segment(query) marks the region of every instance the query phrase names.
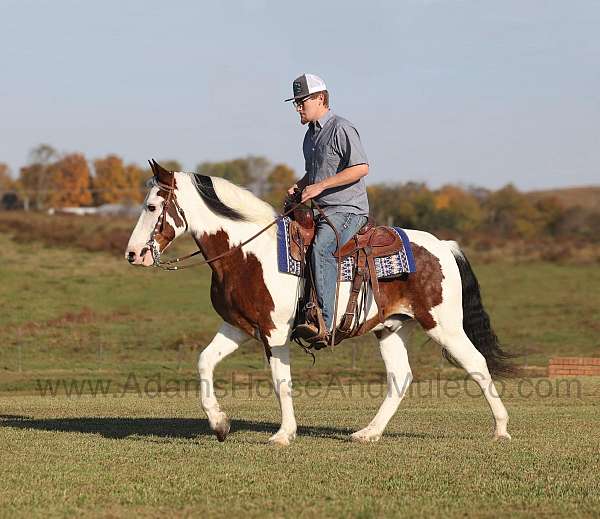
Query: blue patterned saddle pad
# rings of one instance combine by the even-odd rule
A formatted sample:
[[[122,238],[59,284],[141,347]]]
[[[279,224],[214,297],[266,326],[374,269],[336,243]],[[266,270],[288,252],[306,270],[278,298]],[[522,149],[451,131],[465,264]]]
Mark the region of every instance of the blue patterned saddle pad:
[[[394,278],[406,273],[416,272],[413,254],[409,239],[404,230],[397,227],[393,227],[394,231],[400,236],[403,244],[403,249],[392,255],[383,257],[378,257],[374,259],[375,267],[378,279]],[[297,276],[301,276],[301,267],[300,262],[291,257],[290,250],[290,235],[289,231],[290,217],[284,217],[278,220],[277,227],[278,267],[280,272],[287,273]],[[352,281],[354,270],[354,258],[348,257],[342,261],[341,277],[341,281]]]

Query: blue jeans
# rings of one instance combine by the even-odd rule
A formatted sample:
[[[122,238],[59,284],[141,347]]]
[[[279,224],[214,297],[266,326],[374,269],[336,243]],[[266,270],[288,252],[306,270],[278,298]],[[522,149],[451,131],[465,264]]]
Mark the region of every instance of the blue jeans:
[[[332,330],[337,274],[337,260],[333,254],[336,250],[336,240],[334,232],[324,219],[319,218],[317,222],[315,238],[312,251],[311,264],[313,271],[317,298],[328,330]],[[367,221],[367,216],[358,215],[350,213],[334,213],[327,216],[340,234],[340,246],[346,243]]]

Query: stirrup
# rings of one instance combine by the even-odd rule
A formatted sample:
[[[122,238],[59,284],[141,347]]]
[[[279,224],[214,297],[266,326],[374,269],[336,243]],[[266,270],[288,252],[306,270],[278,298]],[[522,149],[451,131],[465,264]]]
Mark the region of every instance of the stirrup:
[[[319,338],[320,333],[318,328],[315,324],[311,323],[303,323],[295,327],[292,333],[292,338],[299,338],[304,340],[310,342]]]
[[[332,336],[328,331],[324,336],[315,340],[310,346],[310,347],[316,349],[314,350],[318,350],[331,346],[331,340]]]

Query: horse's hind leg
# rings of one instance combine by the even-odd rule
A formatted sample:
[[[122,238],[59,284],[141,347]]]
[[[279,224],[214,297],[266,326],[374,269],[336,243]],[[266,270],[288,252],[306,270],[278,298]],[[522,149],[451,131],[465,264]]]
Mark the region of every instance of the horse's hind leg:
[[[386,396],[376,415],[367,427],[352,434],[351,440],[361,442],[369,442],[378,441],[389,421],[396,411],[412,379],[412,374],[407,355],[406,345],[414,328],[414,322],[407,322],[400,330],[395,333],[387,331],[376,332],[379,341],[381,354],[385,364],[387,376],[387,391]]]
[[[463,331],[461,324],[459,329],[450,333],[439,325],[426,332],[436,341],[460,364],[479,385],[485,397],[493,415],[495,422],[494,440],[511,438],[507,431],[508,414],[491,377],[486,360]]]

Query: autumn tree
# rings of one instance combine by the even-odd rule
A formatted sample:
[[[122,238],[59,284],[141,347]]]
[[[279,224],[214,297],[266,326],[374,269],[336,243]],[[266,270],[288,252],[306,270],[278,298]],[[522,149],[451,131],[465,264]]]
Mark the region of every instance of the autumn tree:
[[[272,169],[271,163],[265,157],[257,156],[248,156],[248,157],[219,162],[205,162],[198,165],[196,169],[200,174],[225,178],[235,184],[249,189],[258,196],[263,196],[268,188],[268,177]]]
[[[518,191],[513,185],[509,184],[501,189],[490,194],[488,198],[484,201],[483,206],[487,213],[487,220],[488,230],[496,234],[515,237],[529,238],[544,232],[544,221],[543,216],[528,197]]]
[[[434,194],[435,208],[437,215],[436,220],[437,228],[451,229],[460,232],[467,232],[475,230],[480,227],[483,222],[484,216],[481,206],[477,198],[472,194],[456,186],[445,185]]]
[[[94,166],[95,174],[93,180],[95,200],[96,204],[117,203],[127,203],[140,202],[143,196],[140,187],[140,182],[143,172],[138,166],[132,164],[125,166],[121,158],[115,155],[108,155],[107,157],[94,160]]]
[[[10,169],[8,165],[4,163],[0,162],[0,198],[5,192],[14,190],[15,186],[15,182],[12,178],[10,173]]]
[[[536,201],[535,206],[539,213],[545,230],[548,234],[555,235],[558,233],[558,229],[561,223],[562,218],[565,213],[565,208],[559,199],[554,196],[546,196]]]
[[[263,198],[274,207],[277,209],[281,207],[287,194],[287,191],[297,180],[293,169],[284,164],[278,164],[272,168],[266,179],[265,192]]]
[[[10,173],[10,169],[8,165],[0,162],[0,209],[14,208],[18,203],[18,198],[15,192],[16,188],[16,183]]]
[[[52,182],[52,191],[50,195],[49,203],[54,207],[64,207],[88,205],[92,202],[92,198],[90,190],[90,174],[87,162],[84,155],[77,153],[68,154],[50,165],[49,170]]]
[[[235,160],[216,162],[204,162],[198,165],[196,169],[197,172],[203,175],[221,177],[233,182],[234,184],[246,187],[253,181],[248,168],[242,159],[235,159]]]
[[[56,150],[51,146],[47,144],[42,144],[34,148],[30,153],[30,163],[20,169],[19,184],[26,206],[30,200],[32,206],[36,209],[40,210],[45,208],[48,204],[52,187],[52,176],[50,172],[50,166],[52,162],[57,156]]]

